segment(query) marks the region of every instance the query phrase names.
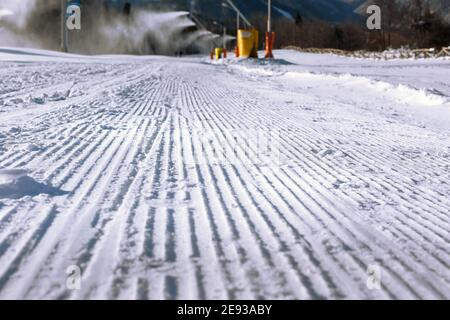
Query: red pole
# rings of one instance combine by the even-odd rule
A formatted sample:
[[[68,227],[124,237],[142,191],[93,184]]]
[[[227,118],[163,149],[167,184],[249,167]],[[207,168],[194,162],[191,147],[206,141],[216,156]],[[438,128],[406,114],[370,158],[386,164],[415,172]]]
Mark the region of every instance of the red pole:
[[[274,58],[273,51],[273,47],[275,39],[275,32],[267,32],[266,35],[266,49],[265,58],[268,59],[272,59]]]
[[[274,58],[273,53],[273,47],[275,39],[275,34],[272,30],[271,21],[271,0],[268,0],[268,19],[267,24],[266,43],[266,51],[265,58],[268,59],[272,59]]]

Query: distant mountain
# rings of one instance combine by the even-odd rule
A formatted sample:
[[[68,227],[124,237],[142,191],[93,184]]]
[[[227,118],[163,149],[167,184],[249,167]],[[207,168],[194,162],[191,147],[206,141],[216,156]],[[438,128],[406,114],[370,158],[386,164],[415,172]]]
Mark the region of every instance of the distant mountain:
[[[290,19],[294,19],[298,14],[307,19],[318,19],[333,22],[341,22],[351,20],[356,21],[361,20],[361,15],[365,14],[364,8],[373,1],[371,0],[272,0],[274,8],[273,13],[275,17],[282,17]],[[226,16],[230,16],[231,12],[222,6],[222,1],[218,0],[127,0],[133,4],[148,5],[157,8],[175,10],[184,10],[188,11],[192,9],[200,15],[210,19],[220,19]],[[246,16],[250,17],[255,14],[261,13],[265,13],[267,9],[267,0],[233,0],[236,5]],[[443,14],[450,22],[450,0],[429,0],[432,10],[440,10]],[[110,2],[118,4],[126,2],[126,0],[107,0]],[[406,2],[413,0],[398,0]]]
[[[334,22],[349,20],[356,20],[360,17],[354,12],[355,8],[351,0],[349,4],[347,0],[272,0],[274,8],[273,13],[274,17],[282,17],[292,19],[298,14],[307,19],[319,19]],[[148,5],[157,8],[176,10],[189,10],[191,8],[203,16],[213,19],[217,19],[223,16],[227,9],[222,6],[222,1],[218,0],[127,0],[133,4]],[[267,0],[233,0],[236,6],[248,17],[258,13],[265,13],[267,10]],[[115,4],[126,2],[126,0],[108,0]]]
[[[354,6],[342,0],[277,0],[273,2],[274,6],[283,6],[293,12],[299,12],[303,16],[307,18],[320,19],[332,22],[338,22],[348,20],[356,20],[358,18],[354,11]]]
[[[450,23],[450,0],[425,0],[430,4],[430,9],[434,12],[438,12]],[[340,0],[350,5],[354,8],[356,13],[363,14],[365,13],[365,8],[369,5],[373,3],[373,0]],[[413,0],[396,0],[406,5],[413,2]]]

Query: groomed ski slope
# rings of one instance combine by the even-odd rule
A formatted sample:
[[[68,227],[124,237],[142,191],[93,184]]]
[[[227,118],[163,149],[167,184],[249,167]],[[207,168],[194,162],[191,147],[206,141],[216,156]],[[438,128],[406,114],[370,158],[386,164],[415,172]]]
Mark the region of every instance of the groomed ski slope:
[[[7,48],[0,51],[0,298],[50,299],[257,299],[389,299],[450,298],[450,60],[389,61],[359,60],[278,50],[278,60],[269,65],[259,62],[210,63],[206,57],[185,58],[108,56],[89,57]],[[81,290],[68,290],[66,268],[77,264],[82,270]],[[368,289],[368,266],[381,269],[381,290]]]

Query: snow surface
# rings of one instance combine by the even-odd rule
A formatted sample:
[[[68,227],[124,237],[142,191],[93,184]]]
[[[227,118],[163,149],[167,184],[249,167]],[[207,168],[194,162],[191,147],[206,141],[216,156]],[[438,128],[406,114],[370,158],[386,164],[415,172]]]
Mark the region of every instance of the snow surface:
[[[284,299],[401,298],[450,298],[450,60],[374,61],[277,50],[275,62],[229,60],[211,63],[206,57],[169,58],[165,57],[100,56],[90,57],[27,49],[0,48],[0,298],[125,299],[265,298]],[[75,264],[82,269],[81,290],[68,290],[66,269]],[[367,269],[377,265],[381,270],[381,290],[369,290]]]

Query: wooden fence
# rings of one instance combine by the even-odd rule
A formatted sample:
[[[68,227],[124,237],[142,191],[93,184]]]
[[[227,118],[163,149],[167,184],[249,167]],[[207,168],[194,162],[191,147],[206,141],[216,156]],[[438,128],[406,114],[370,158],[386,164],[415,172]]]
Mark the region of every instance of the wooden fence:
[[[326,48],[302,48],[293,46],[289,46],[284,49],[289,49],[309,53],[332,54],[356,58],[377,59],[381,59],[385,60],[392,59],[422,59],[429,58],[450,57],[450,47],[444,47],[440,50],[433,48],[428,49],[400,50],[389,50],[381,52],[359,51],[348,51],[336,49]]]

